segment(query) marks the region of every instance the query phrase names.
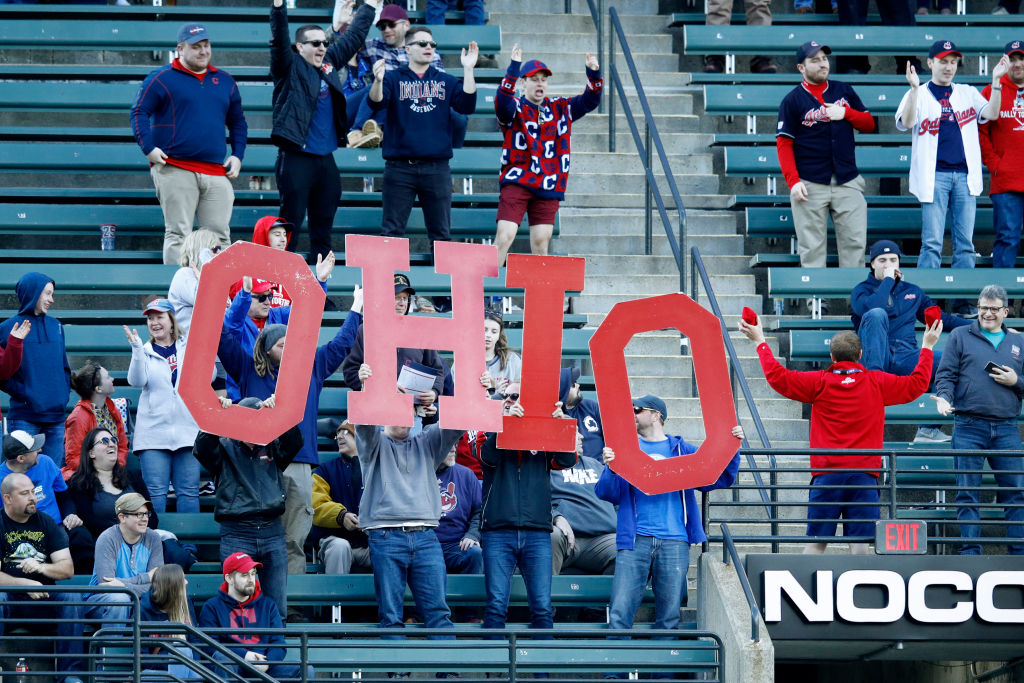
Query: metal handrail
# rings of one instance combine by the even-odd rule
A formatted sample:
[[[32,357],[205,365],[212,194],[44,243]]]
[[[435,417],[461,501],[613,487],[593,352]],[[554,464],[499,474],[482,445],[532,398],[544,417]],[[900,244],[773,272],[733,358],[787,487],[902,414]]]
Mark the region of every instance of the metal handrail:
[[[616,8],[612,6],[608,9],[609,29],[613,34],[608,41],[607,74],[613,91],[607,102],[607,114],[609,122],[608,152],[615,153],[615,96],[618,96],[645,173],[645,255],[651,255],[653,251],[653,210],[656,206],[679,272],[679,292],[685,292],[686,281],[684,256],[686,249],[686,211],[662,142]],[[615,44],[617,39],[644,116],[644,134],[642,138],[627,98],[624,86],[615,62]],[[656,150],[660,164],[679,215],[678,240],[674,232],[653,168],[652,150]],[[601,54],[604,40],[603,18],[603,0],[586,0],[597,32],[598,54]],[[572,0],[565,0],[565,13],[572,12]],[[605,98],[602,98],[600,111],[605,111]]]
[[[732,386],[738,385],[742,393],[762,445],[766,451],[770,467],[769,472],[770,485],[766,487],[753,455],[748,450],[748,440],[745,435],[742,445],[747,462],[769,519],[778,520],[777,496],[776,461],[770,442],[758,411],[734,346],[730,338],[718,301],[703,263],[698,247],[694,246],[691,250],[691,297],[697,299],[697,281],[699,277],[709,301],[710,306],[719,321],[725,346],[730,362],[730,377]],[[697,396],[696,372],[692,378],[692,395]],[[779,546],[778,542],[772,541],[772,552],[778,552]],[[778,530],[778,522],[772,521],[773,537]],[[705,514],[705,525],[709,517]]]
[[[731,558],[749,607],[751,612],[751,639],[754,643],[759,641],[759,623],[760,613],[747,577],[741,566],[739,555],[727,523],[722,523],[720,527],[722,531],[723,545],[723,564],[729,565]]]

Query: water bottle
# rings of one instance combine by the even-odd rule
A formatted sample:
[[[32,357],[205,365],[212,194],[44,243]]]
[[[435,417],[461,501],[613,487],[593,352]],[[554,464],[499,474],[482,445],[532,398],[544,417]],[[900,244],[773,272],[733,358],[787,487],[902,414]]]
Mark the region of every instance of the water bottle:
[[[30,677],[22,674],[26,674],[30,671],[25,658],[21,657],[17,662],[15,669],[16,675],[15,679],[16,683],[29,683]]]
[[[104,224],[100,226],[101,234],[101,250],[107,251],[115,249],[115,242],[116,224]]]

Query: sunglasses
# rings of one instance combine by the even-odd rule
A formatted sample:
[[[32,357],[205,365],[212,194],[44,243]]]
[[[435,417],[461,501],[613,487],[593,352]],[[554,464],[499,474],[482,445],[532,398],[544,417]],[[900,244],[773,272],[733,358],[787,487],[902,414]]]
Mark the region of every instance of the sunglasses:
[[[637,415],[648,409],[641,407],[637,406],[633,406],[634,414]]]
[[[388,29],[393,28],[397,25],[396,22],[388,21],[381,21],[376,25],[380,29]]]
[[[260,303],[265,303],[271,298],[272,294],[261,294],[254,297],[253,298]]]
[[[512,394],[507,394],[505,397],[505,401],[509,401],[514,402],[518,401],[520,397],[520,393],[510,393]]]
[[[428,46],[431,48],[436,48],[438,44],[434,41],[420,40],[412,42],[406,44],[409,45],[415,45],[421,48],[427,48]]]
[[[307,44],[317,48],[322,47],[327,47],[329,43],[325,40],[310,40],[308,41],[302,41],[302,44]]]
[[[115,445],[119,442],[117,437],[101,437],[93,444],[100,443],[106,445]]]

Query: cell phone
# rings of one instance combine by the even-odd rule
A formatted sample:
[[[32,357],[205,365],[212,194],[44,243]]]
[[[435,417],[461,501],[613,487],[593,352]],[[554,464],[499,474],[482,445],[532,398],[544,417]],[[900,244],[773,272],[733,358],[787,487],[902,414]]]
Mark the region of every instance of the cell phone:
[[[1002,370],[1001,366],[998,365],[990,360],[986,365],[984,369],[987,374],[991,374],[994,370]]]

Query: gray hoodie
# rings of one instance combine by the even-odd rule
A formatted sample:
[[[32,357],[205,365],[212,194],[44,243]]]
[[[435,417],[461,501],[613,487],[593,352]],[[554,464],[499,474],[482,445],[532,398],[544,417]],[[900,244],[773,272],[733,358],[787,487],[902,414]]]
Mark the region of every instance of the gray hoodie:
[[[436,471],[462,434],[462,430],[442,430],[436,425],[430,425],[418,434],[403,441],[398,441],[388,436],[376,425],[356,425],[358,451],[364,486],[360,502],[360,528],[367,529],[408,525],[422,525],[437,526],[442,511]]]

